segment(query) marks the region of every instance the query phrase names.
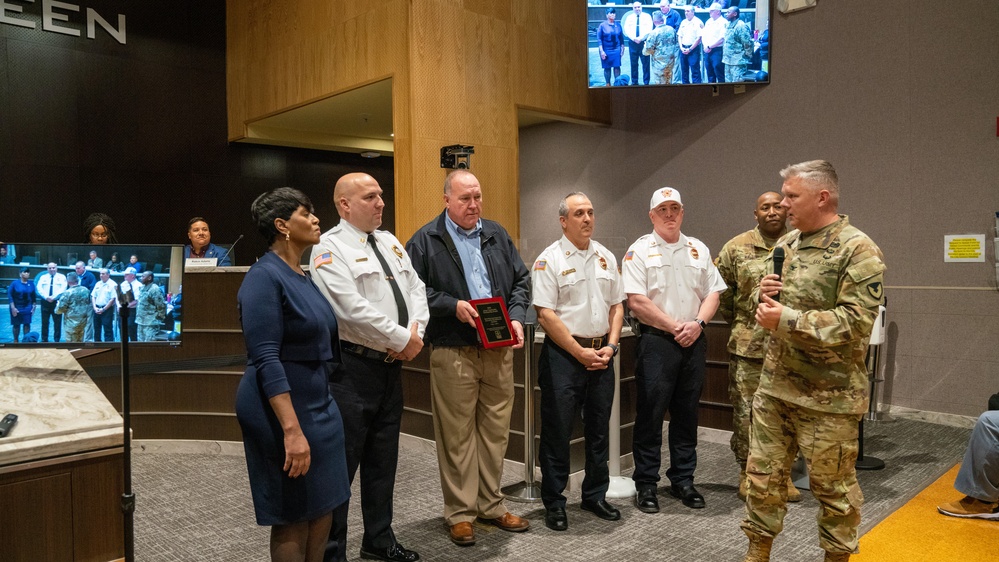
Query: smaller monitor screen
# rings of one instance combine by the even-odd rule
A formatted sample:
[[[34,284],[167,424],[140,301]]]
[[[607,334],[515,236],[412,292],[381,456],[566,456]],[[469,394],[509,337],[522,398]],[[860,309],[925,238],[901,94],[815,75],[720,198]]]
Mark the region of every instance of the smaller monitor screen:
[[[27,346],[74,348],[81,347],[115,347],[125,339],[140,345],[181,345],[183,247],[178,245],[118,245],[7,243],[0,247],[0,301],[8,313],[0,317],[0,347]]]
[[[670,86],[733,83],[770,83],[770,3],[765,0],[707,0],[624,2],[613,3],[600,0],[579,0],[586,2],[587,27],[588,83],[590,88],[633,86]]]

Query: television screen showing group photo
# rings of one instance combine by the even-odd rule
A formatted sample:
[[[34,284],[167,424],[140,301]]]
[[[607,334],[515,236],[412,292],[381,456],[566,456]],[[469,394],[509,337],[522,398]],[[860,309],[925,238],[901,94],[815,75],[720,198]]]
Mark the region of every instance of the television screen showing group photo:
[[[0,243],[0,301],[8,311],[9,322],[0,321],[0,347],[25,346],[73,348],[80,347],[114,347],[124,340],[143,345],[181,345],[183,245],[113,245],[18,243]]]
[[[586,3],[587,23],[588,83],[590,88],[664,86],[766,83],[770,82],[770,3],[765,0],[702,0],[618,3],[597,0],[579,0]]]

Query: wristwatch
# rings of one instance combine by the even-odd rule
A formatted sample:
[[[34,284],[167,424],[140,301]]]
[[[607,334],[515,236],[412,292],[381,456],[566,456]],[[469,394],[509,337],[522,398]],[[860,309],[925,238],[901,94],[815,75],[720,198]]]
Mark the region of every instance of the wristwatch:
[[[612,348],[613,352],[612,356],[616,356],[618,354],[619,350],[619,346],[618,344],[608,343],[607,346]]]
[[[702,320],[698,318],[694,320],[698,323],[702,330],[703,332],[706,328],[706,323]]]

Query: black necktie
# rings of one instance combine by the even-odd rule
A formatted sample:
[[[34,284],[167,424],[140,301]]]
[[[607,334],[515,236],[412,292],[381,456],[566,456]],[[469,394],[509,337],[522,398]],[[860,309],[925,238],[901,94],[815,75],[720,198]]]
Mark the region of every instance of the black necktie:
[[[408,310],[402,293],[386,261],[377,247],[376,241],[373,234],[369,234],[367,240],[380,264],[388,281],[390,283],[397,306],[400,325],[408,329]]]
[[[50,285],[49,289],[48,296],[53,296],[54,282],[54,274],[50,274]]]

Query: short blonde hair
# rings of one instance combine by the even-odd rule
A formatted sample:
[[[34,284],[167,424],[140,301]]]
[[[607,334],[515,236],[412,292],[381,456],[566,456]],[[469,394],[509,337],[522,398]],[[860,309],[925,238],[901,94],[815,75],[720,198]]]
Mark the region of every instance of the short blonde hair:
[[[812,160],[788,166],[780,171],[780,175],[785,181],[794,178],[799,178],[810,188],[814,190],[826,190],[830,193],[832,204],[838,205],[839,192],[838,183],[838,176],[832,164],[824,160]]]

